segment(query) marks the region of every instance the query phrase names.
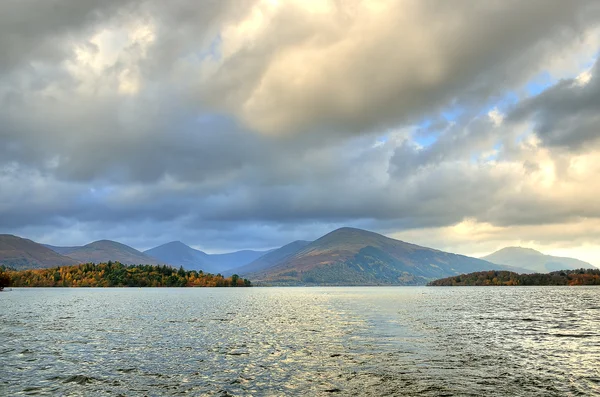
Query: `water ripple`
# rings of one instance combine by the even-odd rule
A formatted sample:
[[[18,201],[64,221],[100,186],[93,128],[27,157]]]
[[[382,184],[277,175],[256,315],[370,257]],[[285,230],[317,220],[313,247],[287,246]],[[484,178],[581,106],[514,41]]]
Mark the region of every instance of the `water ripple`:
[[[17,289],[0,295],[0,353],[4,362],[0,369],[0,395],[139,395],[274,396],[293,395],[338,396],[344,395],[495,396],[533,396],[600,395],[600,336],[597,327],[600,322],[600,289],[592,287],[470,288],[353,288],[159,289]]]

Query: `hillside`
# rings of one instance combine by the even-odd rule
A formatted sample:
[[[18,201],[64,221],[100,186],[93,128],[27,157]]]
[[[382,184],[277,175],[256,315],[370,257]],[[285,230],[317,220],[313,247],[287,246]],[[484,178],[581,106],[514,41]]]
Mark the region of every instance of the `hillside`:
[[[145,254],[131,247],[114,241],[106,240],[100,240],[75,249],[65,254],[79,263],[101,263],[111,261],[126,264],[157,264],[161,263],[156,259]]]
[[[244,250],[230,253],[218,254],[209,254],[193,248],[179,241],[174,241],[151,249],[143,252],[165,263],[175,266],[182,266],[187,270],[201,270],[205,272],[222,273],[231,268],[247,264],[264,255],[266,251],[260,251]]]
[[[403,285],[425,284],[428,280],[481,270],[502,269],[503,267],[483,260],[436,250],[392,239],[376,233],[354,228],[340,228],[318,239],[272,266],[246,275],[254,281],[265,283],[290,285],[313,284],[342,285],[376,285],[380,284]]]
[[[564,270],[547,273],[519,274],[514,272],[506,271],[490,271],[478,272],[440,279],[430,282],[428,286],[515,286],[520,285],[525,286],[558,285],[600,285],[600,269],[578,269],[576,270]]]
[[[531,272],[544,273],[566,269],[594,268],[591,264],[577,259],[564,257],[558,257],[544,254],[533,249],[518,247],[506,247],[482,258],[490,262],[498,264],[523,268]]]
[[[68,265],[72,265],[78,262],[74,259],[61,255],[46,247],[30,240],[7,234],[0,234],[0,265],[4,265],[18,270],[40,268],[47,268]]]
[[[309,241],[297,240],[265,254],[248,264],[228,270],[227,273],[242,275],[250,274],[264,270],[274,266],[289,256],[294,254],[312,242]]]

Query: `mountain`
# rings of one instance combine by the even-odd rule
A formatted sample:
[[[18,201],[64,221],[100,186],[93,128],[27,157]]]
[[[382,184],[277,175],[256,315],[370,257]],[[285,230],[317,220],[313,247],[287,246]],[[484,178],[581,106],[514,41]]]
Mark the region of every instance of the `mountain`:
[[[264,255],[266,251],[258,251],[246,250],[222,254],[208,254],[202,251],[194,249],[179,241],[174,241],[151,249],[144,252],[146,254],[165,262],[175,266],[182,266],[187,270],[201,270],[205,272],[216,273],[220,273],[224,272],[228,269],[246,264]]]
[[[237,274],[242,276],[267,269],[276,265],[290,255],[294,254],[312,242],[309,241],[297,240],[267,253],[253,261],[243,266],[234,268],[227,271],[228,274]]]
[[[483,259],[496,264],[512,266],[523,268],[533,272],[545,273],[560,270],[587,268],[595,267],[586,262],[573,258],[559,257],[547,255],[530,248],[514,247],[506,247],[482,258]]]
[[[213,266],[211,264],[209,258],[210,256],[202,251],[194,249],[179,241],[173,241],[145,251],[144,254],[157,258],[159,260],[174,266],[182,266],[188,270],[202,270],[205,272],[214,272]]]
[[[421,285],[432,279],[484,270],[504,270],[506,267],[475,258],[440,251],[389,238],[376,233],[354,228],[340,228],[314,241],[270,267],[245,275],[254,282],[288,285],[316,284],[335,285],[376,285],[380,284],[395,285]]]
[[[117,261],[123,264],[149,264],[154,265],[163,263],[154,258],[126,245],[114,241],[106,240],[100,240],[72,250],[65,255],[74,259],[79,263],[101,263],[111,261]]]
[[[30,240],[7,234],[0,234],[0,264],[20,270],[40,268],[46,268],[69,265],[73,265],[78,262],[71,258],[61,255],[46,247]]]

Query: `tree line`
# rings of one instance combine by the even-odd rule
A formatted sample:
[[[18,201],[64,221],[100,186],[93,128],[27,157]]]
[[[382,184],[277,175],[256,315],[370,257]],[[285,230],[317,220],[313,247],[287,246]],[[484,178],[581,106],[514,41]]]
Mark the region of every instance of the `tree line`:
[[[7,286],[22,287],[249,287],[252,283],[247,279],[241,278],[235,274],[229,277],[225,277],[220,274],[203,273],[202,271],[185,271],[182,266],[178,269],[164,265],[125,265],[121,263],[109,261],[110,262],[97,264],[91,263],[43,269],[26,270],[18,271],[0,265],[0,290]]]
[[[600,285],[600,269],[578,269],[576,270],[565,270],[548,273],[519,274],[514,272],[506,271],[487,271],[477,272],[435,280],[427,284],[429,286],[508,286],[521,285],[525,286],[548,285]]]

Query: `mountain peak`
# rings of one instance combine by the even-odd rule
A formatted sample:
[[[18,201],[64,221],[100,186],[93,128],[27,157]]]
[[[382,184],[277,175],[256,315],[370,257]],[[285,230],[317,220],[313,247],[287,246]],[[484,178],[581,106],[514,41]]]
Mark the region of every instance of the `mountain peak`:
[[[159,258],[166,253],[171,253],[169,254],[177,253],[180,255],[184,254],[187,255],[209,255],[202,251],[197,250],[182,242],[178,240],[176,240],[158,246],[143,252],[145,253]]]
[[[23,238],[10,234],[0,234],[0,238],[2,239],[19,240],[29,240],[24,238]],[[29,241],[31,241],[30,239]]]
[[[352,227],[341,227],[339,228],[334,230],[326,234],[325,236],[330,235],[338,235],[357,234],[367,234],[378,235],[378,234],[374,232]]]
[[[314,241],[314,242],[305,247],[305,250],[312,250],[318,247],[319,251],[327,250],[331,248],[340,249],[346,249],[350,250],[359,249],[367,246],[380,247],[392,244],[402,244],[407,248],[412,247],[414,245],[393,239],[374,232],[356,228],[348,227],[342,227],[331,232]]]
[[[119,247],[126,246],[126,245],[115,241],[104,239],[100,240],[98,240],[85,245],[84,247],[98,247],[96,248],[105,247]]]
[[[511,246],[509,247],[505,247],[495,252],[496,253],[504,252],[507,253],[520,253],[529,254],[544,255],[543,253],[534,249],[526,247],[515,246]]]
[[[521,268],[530,271],[544,273],[559,270],[571,270],[581,268],[593,268],[591,264],[577,259],[551,256],[530,248],[518,247],[506,247],[482,258],[493,263]]]
[[[343,227],[332,231],[326,234],[317,240],[338,239],[363,239],[368,238],[372,239],[387,238],[387,237],[377,233],[361,229],[349,227]]]
[[[177,240],[175,241],[171,241],[160,246],[165,247],[170,247],[177,248],[175,247],[186,248],[191,248],[190,246],[182,242],[182,241]]]

